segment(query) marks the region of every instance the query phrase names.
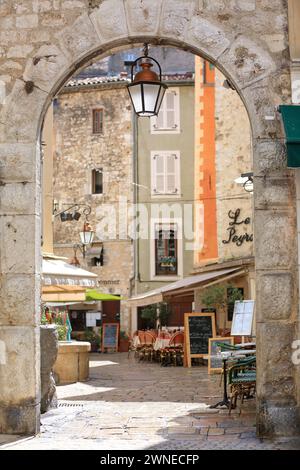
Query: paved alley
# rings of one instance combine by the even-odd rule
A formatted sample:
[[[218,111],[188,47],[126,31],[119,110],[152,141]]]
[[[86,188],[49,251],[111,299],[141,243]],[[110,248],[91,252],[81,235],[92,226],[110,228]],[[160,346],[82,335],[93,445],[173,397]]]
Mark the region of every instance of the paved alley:
[[[0,436],[1,449],[80,449],[151,450],[218,449],[300,449],[300,443],[295,439],[279,439],[272,441],[263,441],[255,437],[255,415],[254,400],[249,400],[241,409],[233,410],[230,417],[227,410],[209,410],[208,406],[218,401],[222,395],[219,375],[207,376],[207,367],[195,367],[191,369],[168,367],[164,368],[155,363],[138,363],[132,356],[129,360],[126,354],[91,354],[90,380],[85,383],[79,383],[58,387],[59,407],[42,416],[41,432],[37,437],[24,439],[13,436]]]

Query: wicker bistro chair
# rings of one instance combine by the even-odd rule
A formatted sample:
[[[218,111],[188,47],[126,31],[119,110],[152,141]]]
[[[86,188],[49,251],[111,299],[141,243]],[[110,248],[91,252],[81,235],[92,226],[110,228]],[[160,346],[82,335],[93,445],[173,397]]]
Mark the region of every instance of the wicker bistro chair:
[[[154,352],[153,346],[155,342],[156,338],[155,334],[153,332],[147,331],[143,331],[141,335],[140,342],[141,340],[141,347],[138,352],[138,357],[139,361],[144,360],[153,360]]]
[[[183,332],[177,331],[171,337],[169,342],[169,346],[168,346],[159,350],[160,356],[160,361],[162,366],[166,366],[170,365],[179,366],[183,365],[184,352],[183,347],[184,340],[184,336]]]
[[[228,382],[230,386],[230,399],[229,414],[231,413],[231,409],[235,408],[237,403],[237,399],[240,398],[241,400],[241,404],[242,406],[245,397],[249,398],[255,395],[256,389],[256,356],[252,356],[244,359],[237,360],[236,364],[230,367],[228,373]]]

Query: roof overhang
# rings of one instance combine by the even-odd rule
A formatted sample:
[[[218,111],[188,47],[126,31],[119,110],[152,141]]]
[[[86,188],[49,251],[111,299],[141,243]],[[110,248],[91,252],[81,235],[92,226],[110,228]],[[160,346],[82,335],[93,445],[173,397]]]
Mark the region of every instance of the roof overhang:
[[[296,168],[300,167],[300,105],[280,105],[279,110],[281,114],[285,132],[286,139],[287,155],[287,167],[292,168]]]
[[[167,300],[171,297],[186,295],[193,292],[197,289],[209,287],[210,285],[221,282],[246,274],[247,270],[238,268],[233,268],[229,269],[224,269],[207,272],[185,278],[152,291],[150,291],[132,298],[127,301],[131,307],[139,307],[157,303]]]
[[[43,259],[42,270],[42,286],[81,286],[87,288],[95,287],[97,284],[97,275],[93,273],[67,263],[63,260],[59,259]]]

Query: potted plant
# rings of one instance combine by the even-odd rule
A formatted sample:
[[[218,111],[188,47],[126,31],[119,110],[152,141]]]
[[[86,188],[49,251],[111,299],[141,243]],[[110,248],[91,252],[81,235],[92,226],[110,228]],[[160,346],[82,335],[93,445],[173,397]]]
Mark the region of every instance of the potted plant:
[[[91,352],[98,352],[99,348],[100,350],[101,342],[101,338],[100,334],[96,332],[92,329],[86,328],[84,334],[84,341],[90,342],[91,344]]]
[[[124,331],[120,331],[119,351],[120,352],[128,352],[129,348],[129,343],[130,339],[128,334]]]

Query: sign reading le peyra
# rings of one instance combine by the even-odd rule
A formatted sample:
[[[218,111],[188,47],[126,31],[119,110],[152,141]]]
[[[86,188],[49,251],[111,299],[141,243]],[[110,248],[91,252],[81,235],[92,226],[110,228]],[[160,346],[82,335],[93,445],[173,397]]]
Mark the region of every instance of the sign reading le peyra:
[[[253,235],[245,232],[241,234],[241,226],[249,225],[251,222],[250,216],[242,220],[240,217],[241,210],[239,208],[234,211],[231,210],[227,213],[230,220],[227,228],[228,236],[227,240],[222,240],[222,243],[225,244],[233,243],[240,247],[245,242],[253,242]]]

